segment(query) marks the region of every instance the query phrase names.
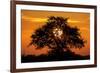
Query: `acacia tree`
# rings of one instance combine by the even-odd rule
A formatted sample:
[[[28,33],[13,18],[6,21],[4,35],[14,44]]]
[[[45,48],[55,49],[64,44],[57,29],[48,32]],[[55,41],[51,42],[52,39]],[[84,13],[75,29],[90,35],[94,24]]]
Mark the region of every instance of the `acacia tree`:
[[[48,17],[48,19],[46,23],[45,21],[45,25],[35,31],[36,32],[31,35],[32,41],[31,40],[30,45],[35,45],[38,47],[35,49],[40,49],[46,46],[48,46],[51,50],[52,48],[54,52],[55,51],[59,54],[61,55],[64,51],[64,49],[70,50],[68,49],[73,48],[80,48],[84,47],[85,42],[84,39],[83,40],[80,34],[79,29],[76,27],[71,27],[69,26],[67,20],[68,22],[68,18],[59,17],[52,16]]]

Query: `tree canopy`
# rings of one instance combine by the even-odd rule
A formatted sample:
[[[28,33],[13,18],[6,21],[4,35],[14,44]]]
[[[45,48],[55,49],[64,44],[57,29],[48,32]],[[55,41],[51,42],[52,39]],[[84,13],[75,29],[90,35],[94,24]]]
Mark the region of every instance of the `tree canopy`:
[[[35,49],[40,49],[46,46],[47,46],[51,49],[58,51],[60,51],[60,54],[62,50],[62,53],[64,49],[77,48],[81,48],[85,46],[85,42],[83,38],[82,38],[78,28],[76,27],[72,27],[69,25],[68,24],[68,18],[51,16],[47,18],[49,19],[45,22],[45,25],[44,25],[40,28],[35,31],[36,32],[31,35],[31,39],[32,39],[29,45],[36,45],[37,48]]]

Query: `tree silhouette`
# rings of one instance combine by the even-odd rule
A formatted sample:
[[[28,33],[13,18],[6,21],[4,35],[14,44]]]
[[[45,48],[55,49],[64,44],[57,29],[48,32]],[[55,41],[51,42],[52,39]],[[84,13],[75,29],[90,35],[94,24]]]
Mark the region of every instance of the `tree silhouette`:
[[[45,22],[45,25],[35,31],[36,32],[32,34],[31,37],[32,39],[29,45],[36,45],[36,49],[40,49],[46,46],[48,46],[51,50],[52,48],[52,54],[56,53],[54,52],[58,53],[59,56],[62,56],[64,52],[64,48],[65,49],[69,50],[71,48],[80,48],[84,47],[85,42],[84,39],[83,40],[80,34],[79,29],[76,27],[71,27],[69,26],[67,20],[68,22],[68,18],[59,17],[51,16],[49,17],[48,18],[47,22]],[[50,53],[51,55],[51,52]]]

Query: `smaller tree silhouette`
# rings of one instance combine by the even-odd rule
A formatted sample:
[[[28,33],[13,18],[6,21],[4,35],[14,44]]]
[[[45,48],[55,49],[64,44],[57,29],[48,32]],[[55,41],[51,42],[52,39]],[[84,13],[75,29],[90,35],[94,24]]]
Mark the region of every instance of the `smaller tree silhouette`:
[[[45,25],[35,31],[35,33],[33,33],[31,37],[32,39],[32,40],[29,45],[36,45],[37,48],[35,49],[40,49],[46,46],[48,46],[54,53],[54,51],[60,55],[62,55],[64,51],[64,49],[70,50],[68,49],[73,48],[80,48],[84,47],[85,42],[84,39],[83,40],[80,34],[79,29],[76,27],[71,27],[69,26],[67,21],[68,19],[69,18],[58,17],[50,16],[45,24]]]

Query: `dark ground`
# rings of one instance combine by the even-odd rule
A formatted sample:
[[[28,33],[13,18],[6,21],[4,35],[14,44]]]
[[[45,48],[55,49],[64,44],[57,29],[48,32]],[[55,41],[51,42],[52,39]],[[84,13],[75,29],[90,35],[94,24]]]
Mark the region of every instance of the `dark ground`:
[[[43,54],[38,56],[32,55],[28,55],[26,56],[22,55],[21,57],[21,61],[22,63],[35,62],[42,62],[55,61],[66,61],[79,60],[85,60],[90,59],[90,58],[89,54],[88,56],[84,56],[78,55],[73,52],[72,52],[69,51],[65,52],[61,55],[60,55],[57,53],[56,52],[52,54],[44,55]]]

